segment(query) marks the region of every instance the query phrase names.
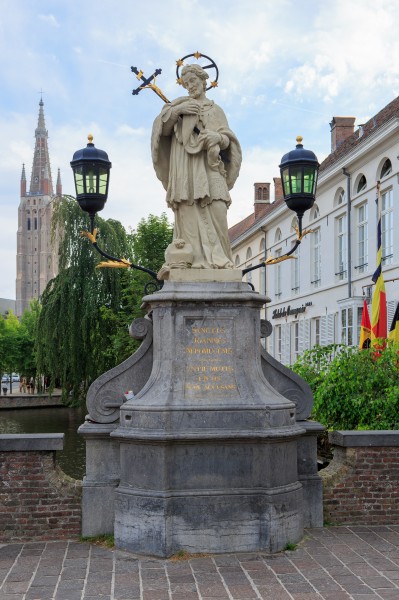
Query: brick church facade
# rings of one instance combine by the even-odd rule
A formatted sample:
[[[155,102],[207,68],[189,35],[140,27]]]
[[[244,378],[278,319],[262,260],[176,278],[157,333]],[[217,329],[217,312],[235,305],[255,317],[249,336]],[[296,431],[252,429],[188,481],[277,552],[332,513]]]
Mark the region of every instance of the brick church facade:
[[[51,221],[54,202],[62,196],[62,187],[59,168],[57,178],[55,193],[54,192],[50,164],[48,142],[48,132],[45,125],[44,110],[44,104],[41,98],[39,105],[38,125],[35,131],[35,145],[29,190],[27,192],[27,182],[24,164],[22,170],[20,189],[20,201],[18,213],[16,294],[16,315],[20,318],[32,299],[39,299],[50,280],[56,276],[58,268],[57,251],[51,239]]]

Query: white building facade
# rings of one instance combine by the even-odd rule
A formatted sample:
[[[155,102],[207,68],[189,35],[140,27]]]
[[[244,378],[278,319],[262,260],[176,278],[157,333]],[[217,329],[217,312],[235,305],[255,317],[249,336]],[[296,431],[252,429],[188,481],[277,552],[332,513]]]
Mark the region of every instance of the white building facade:
[[[386,284],[388,329],[399,298],[399,228],[395,225],[399,219],[399,99],[398,97],[363,126],[354,132],[354,117],[335,117],[332,122],[332,152],[321,165],[315,204],[304,216],[303,228],[312,230],[303,240],[296,253],[298,259],[291,259],[253,271],[246,276],[256,289],[271,298],[265,309],[265,317],[273,324],[273,331],[266,341],[267,350],[284,364],[292,364],[302,352],[318,344],[342,343],[350,345],[358,345],[362,311],[364,299],[370,304],[373,289],[372,276],[376,267],[377,239],[377,181],[380,186],[382,210],[382,242],[383,274]],[[270,254],[275,257],[285,254],[295,242],[296,236],[293,227],[296,223],[296,215],[287,208],[281,196],[280,180],[275,178],[276,198],[275,203],[259,205],[260,191],[266,184],[255,184],[255,209],[254,214],[229,230],[236,267],[244,269],[258,263]]]

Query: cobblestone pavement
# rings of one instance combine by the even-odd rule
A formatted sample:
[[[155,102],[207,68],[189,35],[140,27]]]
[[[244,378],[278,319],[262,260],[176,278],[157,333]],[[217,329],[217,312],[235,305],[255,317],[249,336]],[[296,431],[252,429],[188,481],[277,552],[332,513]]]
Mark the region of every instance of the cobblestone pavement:
[[[94,545],[72,541],[17,543],[0,546],[0,600],[9,600],[183,600],[370,600],[376,598],[384,600],[399,600],[399,526],[361,527],[352,526],[308,530],[302,542],[293,550],[272,555],[263,553],[211,555],[181,559],[159,560],[107,549]]]

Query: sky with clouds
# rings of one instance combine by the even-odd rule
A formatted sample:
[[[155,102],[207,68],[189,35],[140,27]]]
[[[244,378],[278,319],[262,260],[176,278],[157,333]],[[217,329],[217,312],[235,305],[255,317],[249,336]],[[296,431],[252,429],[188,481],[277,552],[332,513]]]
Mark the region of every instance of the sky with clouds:
[[[136,97],[130,93],[139,83],[129,68],[136,65],[149,77],[157,67],[163,69],[156,83],[170,100],[185,93],[176,84],[176,60],[197,51],[210,56],[219,67],[219,86],[207,94],[224,108],[231,128],[242,143],[243,157],[241,174],[232,192],[233,203],[229,211],[229,224],[233,225],[253,211],[253,182],[266,182],[279,175],[278,165],[282,155],[294,147],[296,135],[303,135],[305,147],[312,149],[321,162],[330,152],[330,123],[332,116],[356,116],[358,125],[363,123],[399,94],[399,39],[397,33],[399,6],[397,0],[194,0],[117,0],[0,0],[0,298],[15,298],[16,233],[21,169],[24,162],[29,183],[41,89],[43,97],[53,179],[60,167],[64,193],[74,194],[70,161],[75,150],[84,146],[89,132],[93,133],[96,146],[107,151],[112,164],[109,198],[102,217],[119,219],[125,226],[134,228],[142,217],[167,211],[164,191],[153,170],[150,152],[151,125],[163,102],[150,90],[144,90]]]

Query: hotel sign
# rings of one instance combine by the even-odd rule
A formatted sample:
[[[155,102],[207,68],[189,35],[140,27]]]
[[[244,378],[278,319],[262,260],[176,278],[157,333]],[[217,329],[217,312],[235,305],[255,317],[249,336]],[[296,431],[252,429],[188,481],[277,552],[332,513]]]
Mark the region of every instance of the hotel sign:
[[[288,307],[283,307],[278,309],[274,309],[272,315],[272,319],[285,318],[283,317],[293,316],[297,318],[299,314],[306,312],[307,307],[312,306],[312,302],[310,301],[305,303],[298,307],[292,307],[289,304]]]

